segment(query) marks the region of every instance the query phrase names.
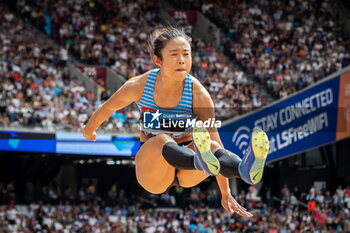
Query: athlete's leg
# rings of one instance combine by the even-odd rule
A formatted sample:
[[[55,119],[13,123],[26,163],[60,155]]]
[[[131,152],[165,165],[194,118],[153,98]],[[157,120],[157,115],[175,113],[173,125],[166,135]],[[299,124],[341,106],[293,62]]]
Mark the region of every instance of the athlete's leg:
[[[251,137],[247,153],[242,160],[235,154],[220,147],[218,143],[210,141],[209,134],[204,128],[195,128],[193,131],[193,142],[196,153],[196,158],[210,158],[205,160],[197,159],[198,162],[201,166],[201,170],[208,173],[216,167],[215,161],[211,159],[215,155],[220,165],[220,174],[228,178],[234,178],[239,177],[249,184],[256,184],[261,180],[266,158],[267,157],[269,145],[266,133],[259,128],[254,128]],[[180,185],[182,180],[183,184],[187,178],[181,179],[177,174]],[[209,144],[210,146],[210,152],[209,149]]]
[[[182,170],[195,170],[194,158],[195,154],[192,150],[186,147],[180,146],[175,142],[171,141],[172,142],[168,142],[163,146],[162,153],[163,156],[168,163],[177,169]]]
[[[165,134],[161,134],[147,140],[140,148],[136,155],[135,160],[135,167],[136,175],[137,179],[141,186],[149,192],[156,194],[164,193],[174,180],[175,176],[175,168],[166,161],[162,155],[162,150],[164,145],[169,142],[175,141]]]
[[[160,134],[150,139],[143,145],[141,147],[136,156],[135,163],[136,171],[136,175],[139,182],[145,189],[152,193],[163,193],[171,185],[175,177],[175,169],[184,169],[195,170],[194,161],[194,157],[195,153],[189,148],[180,146],[170,137],[164,134]]]
[[[173,183],[175,176],[175,168],[180,169],[177,173],[177,177],[181,186],[186,187],[191,187],[196,185],[208,177],[208,175],[202,172],[203,167],[203,163],[208,163],[207,168],[211,165],[214,167],[218,166],[222,175],[229,178],[240,177],[249,184],[257,184],[261,179],[262,174],[268,149],[268,140],[266,134],[261,130],[254,129],[249,147],[252,148],[242,160],[236,155],[220,147],[218,143],[209,140],[207,131],[194,132],[194,136],[199,136],[188,148],[179,146],[169,136],[162,134],[148,140],[140,149],[136,156],[136,173],[139,183],[148,191],[154,193],[162,193]],[[200,156],[205,153],[206,154],[203,160],[195,159],[196,156]],[[202,152],[196,148],[203,148]],[[210,156],[215,157],[215,162]],[[202,171],[194,170],[195,167]],[[192,151],[198,151],[194,154]],[[196,166],[192,165],[196,162]]]

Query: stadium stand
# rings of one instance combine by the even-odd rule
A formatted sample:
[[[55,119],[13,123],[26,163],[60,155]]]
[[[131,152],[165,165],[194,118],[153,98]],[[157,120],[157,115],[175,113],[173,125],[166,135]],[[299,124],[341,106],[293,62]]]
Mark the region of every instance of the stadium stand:
[[[147,71],[154,66],[148,51],[147,37],[159,24],[160,20],[156,14],[159,9],[157,1],[141,1],[127,6],[120,2],[114,2],[94,1],[94,4],[79,4],[73,1],[65,3],[59,1],[46,3],[40,2],[36,3],[29,1],[17,1],[17,11],[31,20],[33,24],[38,26],[63,46],[67,46],[69,51],[83,62],[89,64],[109,66],[119,73],[129,78]],[[200,80],[208,89],[211,94],[217,109],[217,118],[226,119],[253,110],[265,104],[265,99],[260,95],[258,87],[246,77],[245,73],[234,68],[229,60],[223,53],[218,51],[209,44],[202,42],[200,38],[193,38],[193,59],[192,74]],[[45,16],[51,19],[49,25],[43,23]],[[25,13],[31,9],[35,9],[35,16]],[[191,35],[191,27],[185,26],[186,32]],[[46,29],[51,27],[50,34]],[[125,17],[126,14],[134,17]]]
[[[63,61],[61,50],[43,40],[41,40],[33,33],[31,28],[13,13],[8,10],[4,7],[0,5],[1,19],[1,40],[0,44],[1,48],[0,74],[1,78],[0,103],[0,126],[6,128],[17,128],[24,127],[33,128],[41,130],[48,130],[79,131],[80,127],[101,103],[97,102],[93,92],[86,91],[84,86],[75,78],[70,76],[67,67]],[[110,120],[104,123],[101,130],[119,132],[136,132],[138,128],[136,122],[138,117],[138,113],[129,109],[125,109],[121,111],[116,112]]]
[[[262,203],[261,198],[256,193],[256,188],[251,186],[246,194],[243,190],[237,198],[240,203],[252,211],[255,216],[249,219],[229,214],[218,208],[210,208],[206,205],[213,196],[209,194],[210,190],[206,193],[198,188],[193,188],[186,204],[182,209],[151,209],[145,208],[141,198],[133,200],[123,190],[119,190],[114,184],[108,194],[114,201],[114,205],[109,205],[97,197],[90,186],[80,190],[77,197],[73,197],[69,189],[61,190],[53,185],[47,186],[34,186],[30,181],[27,186],[26,195],[31,190],[39,199],[31,200],[29,205],[16,205],[12,198],[17,195],[14,183],[11,182],[5,185],[0,182],[1,200],[8,197],[13,201],[8,201],[6,207],[0,205],[0,232],[12,231],[21,232],[47,231],[54,232],[146,232],[289,232],[348,232],[350,228],[350,185],[346,188],[339,187],[332,195],[325,185],[317,192],[315,186],[311,187],[308,193],[300,193],[296,186],[291,192],[286,184],[282,189],[279,205],[272,206]],[[166,195],[162,195],[159,199],[166,200]],[[303,201],[307,202],[307,208],[302,206]]]
[[[226,119],[236,115],[248,112],[265,104],[256,85],[246,75],[252,75],[268,88],[277,98],[285,97],[289,94],[306,86],[345,66],[349,63],[349,55],[347,51],[348,41],[340,27],[333,27],[335,17],[328,2],[321,4],[318,10],[312,10],[310,4],[302,5],[294,4],[294,6],[285,8],[276,1],[269,2],[270,9],[278,9],[278,14],[273,14],[273,11],[262,11],[267,7],[266,3],[259,3],[247,5],[245,1],[232,2],[231,6],[236,10],[234,15],[223,1],[222,5],[205,4],[195,1],[186,8],[200,9],[206,16],[224,29],[231,40],[226,41],[224,52],[230,51],[229,57],[233,57],[243,70],[235,70],[225,56],[196,37],[193,42],[194,62],[192,71],[195,76],[199,78],[212,94],[219,119]],[[159,9],[159,5],[151,1],[125,6],[120,3],[105,3],[101,1],[96,1],[92,4],[82,4],[72,1],[65,4],[59,1],[46,3],[42,2],[22,1],[16,1],[16,10],[62,45],[58,64],[65,64],[66,49],[85,63],[110,66],[123,75],[130,78],[152,68],[152,63],[147,51],[147,36],[153,28],[159,25],[156,13]],[[130,122],[131,128],[135,129],[136,113],[130,110],[126,117],[122,113],[117,122]],[[324,12],[330,17],[317,20],[313,19]],[[136,16],[129,18],[122,12],[126,12]],[[299,22],[298,14],[305,15],[303,20]],[[109,131],[116,126],[107,123]],[[140,12],[145,12],[145,18],[140,17]],[[328,27],[319,27],[326,23]],[[184,6],[187,4],[177,4],[177,6]],[[217,15],[228,15],[222,18]],[[131,116],[133,120],[125,119]],[[273,19],[267,22],[266,18]],[[277,24],[280,19],[283,23]],[[74,12],[67,16],[70,11]],[[121,13],[116,17],[117,12]]]
[[[67,54],[72,54],[84,63],[108,66],[126,77],[131,78],[153,67],[146,48],[146,37],[159,22],[155,12],[159,7],[156,1],[139,1],[127,4],[122,1],[40,1],[18,0],[8,3],[16,9],[17,15],[0,4],[0,128],[17,128],[27,127],[47,131],[77,131],[90,115],[100,104],[92,92],[87,92],[82,84],[70,75],[67,66]],[[220,196],[216,187],[196,188],[186,190],[176,187],[161,195],[151,195],[145,192],[134,194],[113,184],[107,192],[102,192],[91,183],[80,187],[75,194],[69,187],[63,188],[53,182],[44,185],[28,179],[24,187],[20,187],[13,181],[5,182],[0,179],[0,232],[224,232],[350,232],[350,186],[338,188],[334,191],[325,186],[320,189],[312,186],[308,192],[301,192],[298,187],[283,186],[278,197],[260,193],[252,186],[242,190],[235,198],[256,215],[249,219],[226,213],[220,206]],[[200,79],[213,96],[218,118],[224,119],[253,110],[265,104],[256,85],[247,76],[253,76],[266,86],[276,98],[282,98],[319,80],[331,73],[349,64],[348,41],[338,24],[331,1],[295,1],[291,8],[278,1],[253,1],[233,0],[215,4],[192,1],[187,4],[191,9],[197,9],[222,28],[229,39],[225,46],[226,55],[195,37],[193,43],[193,75]],[[127,109],[115,113],[102,127],[102,132],[130,133],[138,130],[136,121],[139,117],[137,111]],[[34,34],[29,22],[42,30],[61,45],[51,44]],[[237,71],[227,57],[234,59],[243,69]],[[164,211],[153,207],[168,207]]]
[[[174,1],[174,6],[186,9],[197,9],[224,31],[228,39],[224,45],[226,54],[237,62],[248,75],[252,76],[267,87],[270,92],[277,98],[282,98],[313,83],[350,64],[349,47],[349,40],[337,19],[337,3],[332,1],[286,1],[282,2],[277,0],[269,1],[228,0],[219,2],[213,1],[188,1],[184,4],[180,4],[181,1]]]

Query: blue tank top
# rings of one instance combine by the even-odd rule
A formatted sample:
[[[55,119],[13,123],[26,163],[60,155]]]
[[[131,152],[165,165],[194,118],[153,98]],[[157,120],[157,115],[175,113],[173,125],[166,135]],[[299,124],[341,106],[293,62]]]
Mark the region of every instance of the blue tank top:
[[[146,135],[152,137],[163,132],[173,138],[179,138],[184,135],[192,128],[197,116],[192,110],[192,80],[190,75],[186,75],[185,82],[183,93],[180,101],[176,107],[171,109],[164,109],[160,108],[155,104],[153,96],[156,79],[159,69],[153,69],[148,76],[141,99],[137,105],[139,110],[141,114],[141,119],[140,130]]]

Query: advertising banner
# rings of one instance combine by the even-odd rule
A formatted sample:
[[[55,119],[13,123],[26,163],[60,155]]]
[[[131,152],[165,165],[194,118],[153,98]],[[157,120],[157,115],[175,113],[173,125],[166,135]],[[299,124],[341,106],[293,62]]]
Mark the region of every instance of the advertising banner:
[[[0,131],[0,151],[11,151],[34,152],[38,152],[55,153],[56,149],[55,135],[52,133],[25,132],[16,131]]]
[[[252,130],[256,126],[262,128],[268,135],[270,144],[270,148],[267,161],[270,162],[276,160],[332,142],[342,138],[350,136],[349,123],[346,119],[350,119],[349,109],[350,101],[350,73],[332,78],[312,87],[258,111],[234,121],[230,123],[225,122],[223,127],[219,129],[220,135],[226,149],[230,150],[241,157],[245,154]],[[342,112],[342,117],[337,113]]]
[[[140,145],[139,140],[133,137],[129,136],[121,136],[103,135],[99,134],[94,142],[86,140],[81,133],[65,133],[58,132],[56,135],[56,153],[73,154],[98,155],[121,156],[129,156],[136,155]]]
[[[68,154],[90,155],[103,156],[135,156],[140,146],[139,138],[131,136],[117,136],[98,134],[95,142],[86,140],[81,133],[69,133],[65,132],[49,133],[38,133],[34,131],[23,132],[21,131],[0,131],[0,151],[10,151],[33,152]]]

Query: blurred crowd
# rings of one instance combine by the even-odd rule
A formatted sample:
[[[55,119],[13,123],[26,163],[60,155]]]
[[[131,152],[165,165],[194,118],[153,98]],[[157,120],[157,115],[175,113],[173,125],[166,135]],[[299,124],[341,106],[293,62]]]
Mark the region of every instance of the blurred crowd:
[[[169,189],[161,195],[155,195],[147,192],[143,189],[135,191],[135,187],[139,187],[137,183],[128,183],[128,185],[116,183],[109,186],[99,185],[91,180],[82,184],[74,189],[68,186],[64,186],[59,185],[54,181],[46,185],[42,185],[42,183],[37,180],[28,179],[25,183],[17,183],[13,180],[7,183],[0,182],[0,205],[4,205],[10,203],[16,203],[25,204],[38,203],[54,205],[63,205],[67,204],[74,205],[78,205],[82,203],[92,202],[96,201],[108,206],[123,205],[129,205],[138,203],[145,207],[183,207],[191,204],[195,206],[206,205],[212,208],[216,208],[220,206],[220,194],[217,185],[213,181],[209,187],[205,188],[199,188],[187,189],[179,186],[175,186]]]
[[[60,49],[40,38],[34,33],[31,28],[20,19],[1,5],[0,6],[0,77],[1,81],[0,86],[0,126],[6,128],[17,128],[25,127],[55,131],[59,130],[78,131],[81,126],[103,101],[98,101],[93,91],[87,91],[83,85],[75,78],[70,76],[69,72],[64,60],[66,55],[62,56]],[[112,118],[105,122],[102,127],[102,131],[137,132],[137,124],[138,112],[134,111],[130,108],[114,113]]]
[[[92,92],[86,91],[83,85],[70,75],[67,68],[68,55],[72,54],[86,64],[108,66],[126,77],[131,78],[154,67],[148,49],[148,36],[161,22],[158,16],[160,9],[158,2],[153,0],[141,0],[127,4],[123,1],[104,1],[100,0],[88,1],[79,0],[69,1],[40,1],[18,0],[9,4],[21,17],[1,6],[1,29],[0,33],[2,50],[0,55],[2,84],[0,103],[0,125],[4,127],[16,127],[23,126],[57,130],[77,130],[101,103]],[[225,119],[248,112],[267,103],[255,82],[246,76],[251,76],[267,87],[276,98],[282,98],[315,82],[349,64],[348,40],[344,35],[342,28],[338,25],[334,11],[336,5],[328,1],[292,1],[288,3],[277,1],[258,1],[236,0],[223,1],[217,4],[197,0],[186,4],[175,4],[179,7],[201,10],[207,17],[221,27],[226,33],[228,39],[224,45],[224,52],[219,52],[208,43],[204,43],[200,38],[193,38],[193,61],[192,74],[200,80],[210,92],[214,102],[217,119]],[[139,115],[134,108],[128,108],[114,114],[101,128],[106,131],[123,132],[137,132]],[[59,43],[60,48],[35,35],[25,22],[29,22],[36,26]],[[193,29],[191,25],[183,25],[186,32],[191,35]],[[242,69],[236,69],[228,58],[233,58]]]
[[[301,1],[284,1],[274,0],[268,1],[246,0],[207,1],[195,0],[179,5],[180,1],[175,1],[174,5],[187,9],[195,9],[200,11],[225,32],[228,39],[224,46],[226,54],[237,62],[247,74],[252,76],[262,84],[266,86],[276,98],[283,98],[294,92],[303,88],[350,64],[349,47],[349,40],[338,20],[338,7],[336,1],[323,0]]]
[[[117,184],[112,185],[105,199],[100,199],[93,183],[89,183],[85,188],[81,188],[77,194],[79,201],[74,201],[74,195],[68,187],[62,193],[56,185],[39,186],[41,195],[39,199],[26,200],[27,205],[16,205],[15,198],[15,186],[13,181],[6,185],[0,183],[1,194],[11,197],[0,205],[0,232],[7,232],[159,232],[263,232],[271,233],[278,232],[331,232],[338,233],[350,231],[350,186],[344,189],[340,185],[332,194],[325,185],[318,189],[314,186],[310,188],[309,192],[301,193],[296,186],[292,191],[285,184],[282,188],[279,202],[271,205],[271,200],[263,201],[255,187],[251,185],[246,192],[242,190],[240,194],[236,196],[236,200],[255,215],[251,218],[240,217],[236,214],[230,215],[220,207],[220,197],[217,187],[211,186],[205,190],[198,187],[184,190],[180,186],[172,191],[159,195],[152,195],[145,192],[141,194],[129,194],[118,188]],[[28,195],[28,189],[24,194]],[[31,186],[26,183],[27,188]]]
[[[95,0],[43,1],[18,0],[10,3],[17,10],[14,14],[0,3],[0,127],[11,128],[28,127],[47,130],[78,130],[104,100],[99,101],[94,92],[86,90],[83,84],[70,75],[67,65],[69,53],[73,55],[83,63],[110,67],[127,78],[131,78],[154,67],[147,49],[147,37],[160,23],[158,2],[153,0],[140,0],[132,2]],[[252,186],[236,195],[237,201],[255,215],[250,219],[229,214],[220,207],[221,198],[217,187],[184,189],[180,187],[175,187],[160,195],[145,193],[132,194],[115,184],[104,194],[99,193],[94,184],[90,183],[74,192],[70,187],[60,187],[55,184],[43,185],[27,182],[22,193],[12,180],[6,184],[0,182],[0,232],[219,232],[287,232],[350,232],[350,185],[345,188],[340,186],[332,193],[325,185],[321,188],[311,187],[308,192],[300,192],[297,186],[291,189],[286,185],[281,189],[278,206],[272,197],[262,198],[256,188]],[[349,64],[349,42],[337,22],[336,5],[329,0],[293,1],[278,1],[234,0],[205,2],[194,0],[186,4],[175,5],[199,10],[224,30],[228,39],[224,45],[224,52],[220,52],[198,38],[193,38],[193,61],[192,74],[202,82],[212,95],[218,119],[224,119],[253,110],[265,104],[257,85],[246,76],[251,75],[268,88],[276,98],[282,98],[317,81]],[[127,108],[117,112],[101,126],[101,130],[107,132],[137,132],[139,114],[134,108]],[[35,34],[28,22],[37,27],[55,40],[60,47]],[[192,34],[193,27],[183,24],[187,34]],[[233,58],[242,69],[238,69],[230,63],[229,58]],[[180,209],[163,210],[158,207],[182,207]]]
[[[18,0],[16,7],[17,12],[44,31],[71,53],[75,55],[80,61],[86,64],[107,66],[111,67],[124,76],[130,78],[140,74],[152,68],[152,63],[147,48],[148,35],[159,25],[159,19],[157,15],[159,9],[158,2],[154,0],[128,2],[122,1],[106,1],[102,0],[86,1],[40,1]]]
[[[137,1],[127,4],[123,1],[104,1],[100,0],[90,1],[74,1],[64,2],[60,1],[52,2],[37,2],[21,0],[16,3],[17,12],[47,33],[61,45],[63,50],[74,55],[83,62],[88,64],[108,66],[129,79],[143,73],[154,67],[148,48],[148,36],[153,30],[161,25],[158,15],[160,8],[157,1]],[[209,44],[204,43],[200,38],[193,38],[193,59],[192,74],[200,80],[210,92],[217,110],[217,118],[226,119],[253,110],[265,104],[265,99],[261,97],[257,85],[250,81],[242,70],[235,68],[224,54],[218,51]],[[193,28],[189,25],[182,25],[186,33],[191,35]]]

